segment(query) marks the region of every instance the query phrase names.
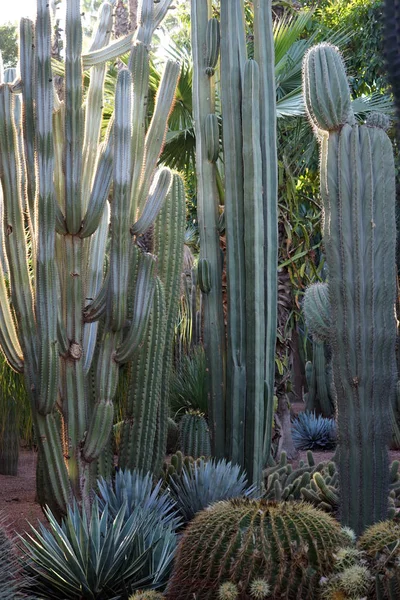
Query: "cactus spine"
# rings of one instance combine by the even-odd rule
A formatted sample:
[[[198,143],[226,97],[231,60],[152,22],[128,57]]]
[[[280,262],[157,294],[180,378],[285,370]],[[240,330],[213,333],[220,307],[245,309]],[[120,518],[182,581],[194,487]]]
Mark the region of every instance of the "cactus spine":
[[[192,43],[194,55],[194,98],[197,150],[198,196],[202,218],[200,232],[202,258],[208,259],[211,273],[211,287],[202,282],[205,264],[201,264],[199,282],[204,291],[205,319],[204,334],[211,378],[210,426],[217,445],[214,450],[217,455],[224,454],[244,467],[253,482],[259,479],[263,465],[269,456],[272,428],[277,305],[277,179],[274,53],[270,2],[254,2],[255,44],[255,60],[247,60],[242,0],[221,0],[221,85],[225,182],[225,227],[227,244],[228,318],[227,331],[226,386],[220,358],[223,352],[220,277],[220,256],[217,231],[216,191],[217,123],[213,108],[214,93],[211,81],[207,80],[214,72],[216,61],[214,47],[220,38],[213,20],[206,24],[212,5],[196,1],[192,3]],[[215,308],[211,318],[207,310],[212,304]],[[225,437],[224,447],[218,442]]]
[[[44,468],[43,480],[59,509],[63,511],[73,494],[89,506],[91,464],[101,459],[102,452],[109,442],[113,419],[113,400],[119,376],[119,365],[129,360],[144,334],[154,292],[154,256],[142,254],[138,259],[137,287],[128,286],[130,269],[138,250],[132,242],[135,232],[153,221],[161,209],[172,180],[170,171],[156,169],[179,74],[179,66],[168,61],[160,86],[157,103],[148,130],[144,127],[148,84],[149,45],[154,31],[166,13],[171,0],[141,0],[141,22],[134,38],[127,36],[109,44],[112,21],[112,4],[104,2],[98,28],[88,55],[82,55],[82,32],[79,0],[68,0],[66,21],[65,102],[60,102],[53,88],[51,66],[51,29],[48,1],[38,0],[36,24],[23,18],[20,30],[20,68],[22,84],[0,83],[0,178],[3,195],[3,225],[5,254],[0,262],[0,343],[10,365],[24,375],[33,410],[33,418]],[[118,72],[114,114],[105,138],[101,141],[102,102],[106,62],[131,49],[129,68]],[[14,113],[15,95],[20,86],[24,108],[22,122],[23,145],[19,144]],[[82,69],[90,70],[90,82],[83,111]],[[33,279],[28,261],[25,232],[26,224],[32,241]],[[96,367],[95,401],[91,402],[88,381]],[[103,277],[107,236],[111,241],[107,276]],[[8,266],[12,304],[4,285],[4,265]],[[107,201],[111,188],[110,219],[112,228],[108,231],[109,210]],[[129,305],[133,307],[133,320],[127,321]],[[62,416],[61,434],[56,421]]]
[[[332,348],[334,385],[337,399],[339,444],[338,457],[340,488],[340,512],[342,523],[360,533],[369,525],[386,517],[389,477],[387,448],[390,436],[390,410],[395,401],[396,385],[395,353],[396,329],[394,310],[396,294],[395,247],[395,186],[393,153],[390,141],[383,129],[366,125],[356,125],[351,111],[349,89],[343,64],[337,50],[325,43],[310,50],[304,60],[304,86],[306,107],[321,143],[321,193],[324,205],[324,236],[329,275],[328,285],[332,327],[329,341]]]

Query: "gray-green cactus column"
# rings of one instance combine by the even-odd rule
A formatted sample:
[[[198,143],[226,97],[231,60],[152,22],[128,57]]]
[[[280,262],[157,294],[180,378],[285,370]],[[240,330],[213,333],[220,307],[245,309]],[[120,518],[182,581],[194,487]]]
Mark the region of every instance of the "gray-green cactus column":
[[[390,411],[396,391],[396,374],[395,355],[396,333],[395,309],[396,291],[395,246],[395,173],[391,142],[382,127],[384,119],[375,115],[363,125],[356,124],[351,107],[350,92],[342,59],[336,48],[323,44],[310,50],[304,60],[304,91],[306,107],[321,145],[321,191],[324,207],[324,240],[329,271],[328,286],[331,316],[330,341],[332,347],[334,384],[336,392],[339,442],[338,457],[340,480],[340,514],[342,522],[360,533],[369,525],[386,517],[388,506],[389,472],[388,465],[388,445],[391,430]]]
[[[65,85],[65,104],[59,101],[52,84],[50,14],[47,0],[38,0],[36,25],[26,19],[21,22],[20,81],[0,84],[0,178],[3,195],[3,233],[5,254],[0,259],[0,343],[10,365],[24,374],[33,409],[33,418],[42,459],[44,486],[57,508],[63,511],[73,495],[90,509],[93,465],[109,442],[113,419],[113,402],[121,365],[130,360],[143,339],[152,305],[155,286],[155,256],[139,252],[136,286],[129,286],[129,276],[136,248],[135,238],[150,227],[162,208],[172,183],[172,173],[167,169],[156,169],[179,74],[179,66],[172,61],[167,61],[149,128],[145,130],[149,64],[149,45],[154,32],[168,10],[171,0],[142,0],[137,39],[130,35],[109,44],[113,6],[106,1],[103,5],[96,34],[88,54],[83,55],[80,0],[68,0],[66,20]],[[106,62],[131,51],[130,68],[119,71],[116,87],[115,111],[104,140],[100,142]],[[21,133],[15,126],[15,94],[20,92],[24,106]],[[83,108],[83,70],[89,70],[90,83]],[[105,253],[107,238],[111,241],[107,274]],[[94,400],[88,388],[95,368]],[[3,268],[9,273],[10,287],[6,289]],[[30,250],[28,255],[26,226],[29,230]],[[113,197],[108,211],[109,193]]]
[[[214,75],[219,55],[219,22],[215,19],[211,19],[211,0],[193,0],[191,6],[192,44],[193,58],[193,109],[196,137],[197,216],[199,221],[200,243],[200,253],[199,274],[206,269],[208,285],[202,285],[203,280],[199,276],[199,281],[203,294],[203,311],[204,345],[206,354],[209,391],[209,415],[214,455],[220,458],[225,457],[225,334],[222,298],[222,259],[219,238],[218,224],[219,218],[219,197],[217,185],[216,164],[219,154],[219,130],[218,121],[215,111],[215,88]]]

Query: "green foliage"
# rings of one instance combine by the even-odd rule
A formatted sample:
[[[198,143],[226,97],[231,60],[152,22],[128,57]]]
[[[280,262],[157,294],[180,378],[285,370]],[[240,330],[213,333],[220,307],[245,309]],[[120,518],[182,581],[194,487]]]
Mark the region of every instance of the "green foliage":
[[[255,487],[249,487],[246,476],[239,467],[223,460],[218,461],[212,460],[207,462],[202,459],[191,464],[190,469],[184,468],[180,477],[171,477],[170,481],[171,493],[185,521],[190,521],[196,514],[214,502],[242,496],[252,496],[256,495]]]
[[[355,96],[366,94],[376,91],[386,91],[387,87],[382,40],[382,12],[383,4],[382,0],[321,0],[315,15],[319,28],[318,39],[326,41],[326,35],[333,31],[344,29],[352,33],[342,49],[346,59],[346,64],[352,91]]]
[[[16,67],[18,59],[17,27],[16,25],[9,23],[8,24],[0,25],[0,52],[2,57],[3,63],[5,68]]]
[[[249,594],[256,579],[261,579],[270,586],[272,598],[313,598],[320,577],[331,572],[334,552],[345,542],[339,524],[330,516],[304,503],[278,503],[261,500],[237,499],[220,502],[197,515],[185,531],[180,542],[172,576],[167,591],[167,598],[175,600],[185,600],[196,594],[203,600],[218,600],[220,587],[225,581],[235,583],[242,594]]]
[[[211,454],[211,445],[209,427],[204,415],[204,414],[198,411],[189,410],[188,412],[184,414],[179,424],[179,432],[180,448],[185,455],[191,456],[195,459],[202,457],[200,456],[209,457]]]
[[[45,510],[49,523],[49,528],[40,522],[38,531],[31,525],[31,533],[21,540],[25,551],[24,563],[26,571],[34,577],[34,590],[42,599],[79,600],[105,600],[153,583],[148,570],[149,554],[157,541],[145,548],[143,535],[153,527],[153,516],[144,515],[140,508],[134,510],[127,520],[125,516],[126,508],[124,504],[115,516],[111,516],[107,504],[100,513],[97,499],[94,500],[90,517],[75,504],[68,507],[67,514],[60,525],[49,509]],[[158,578],[155,570],[151,575]]]
[[[207,387],[206,378],[207,370],[205,353],[203,346],[199,345],[193,348],[188,354],[183,355],[179,363],[175,368],[171,379],[170,388],[170,407],[172,415],[179,418],[183,412],[191,409],[207,414]]]

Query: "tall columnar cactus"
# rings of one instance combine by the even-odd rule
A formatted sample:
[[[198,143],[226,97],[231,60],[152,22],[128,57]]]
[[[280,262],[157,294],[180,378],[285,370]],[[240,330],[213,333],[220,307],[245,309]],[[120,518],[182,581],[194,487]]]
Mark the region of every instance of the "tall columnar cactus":
[[[202,273],[207,274],[207,288],[203,289],[204,344],[208,364],[209,386],[209,416],[213,446],[213,452],[219,459],[225,455],[225,337],[222,295],[222,260],[219,239],[219,207],[220,201],[217,185],[217,161],[219,153],[219,135],[217,119],[215,112],[215,91],[214,72],[217,65],[219,52],[219,23],[214,19],[210,19],[212,11],[211,0],[193,0],[191,6],[193,66],[193,108],[196,136],[197,209],[199,224],[201,256],[199,264],[199,283],[202,290]]]
[[[65,67],[65,102],[59,101],[52,84],[50,14],[47,0],[38,0],[36,24],[23,18],[20,30],[20,81],[0,84],[0,179],[4,199],[3,228],[5,255],[0,262],[7,265],[11,290],[5,289],[3,265],[0,274],[0,343],[10,366],[24,374],[31,401],[36,434],[45,467],[44,479],[58,507],[63,510],[73,494],[88,503],[91,483],[90,464],[98,459],[109,440],[113,421],[113,401],[121,364],[130,360],[144,336],[155,290],[159,301],[162,285],[155,277],[155,256],[139,251],[134,242],[152,223],[161,209],[173,180],[168,169],[157,169],[180,67],[173,62],[167,62],[150,125],[145,127],[149,70],[149,45],[154,31],[168,11],[170,0],[142,0],[140,23],[136,32],[109,44],[112,27],[112,4],[104,2],[98,28],[88,55],[82,54],[82,30],[79,0],[67,0]],[[105,139],[101,137],[102,104],[106,62],[130,50],[129,69],[123,67],[118,76],[114,111]],[[14,109],[16,96],[20,91],[23,103],[22,124],[23,150],[18,142]],[[90,400],[88,386],[92,366],[96,368],[94,404]],[[89,71],[90,82],[83,107],[83,70]],[[110,250],[105,274],[105,250],[109,238]],[[135,268],[136,286],[128,285]],[[57,423],[57,414],[62,418],[61,433]],[[26,226],[31,243],[27,252]],[[111,193],[110,209],[107,199]]]
[[[164,207],[156,219],[153,234],[153,249],[158,257],[158,278],[155,298],[143,344],[133,356],[129,367],[128,384],[129,388],[122,431],[119,465],[124,469],[160,470],[165,455],[167,439],[169,378],[172,370],[172,351],[173,333],[177,314],[183,256],[183,245],[185,221],[185,196],[183,183],[179,175],[173,175],[173,182]]]
[[[217,174],[214,164],[218,158],[218,129],[213,107],[214,92],[211,80],[217,63],[219,34],[215,20],[206,21],[211,12],[211,2],[196,1],[192,5],[192,39],[194,51],[194,104],[196,127],[196,157],[198,181],[198,200],[201,207],[200,241],[211,283],[205,290],[205,316],[204,337],[209,359],[211,378],[211,422],[217,455],[223,453],[246,469],[251,480],[257,481],[270,450],[273,414],[275,349],[277,318],[277,180],[274,46],[272,29],[271,2],[254,2],[255,44],[255,60],[247,60],[243,0],[221,0],[221,88],[223,131],[223,152],[225,175],[225,228],[227,244],[228,318],[227,329],[226,384],[221,363],[223,348],[221,341],[220,254],[218,245],[216,204]],[[200,286],[205,265],[201,264]],[[225,448],[218,443],[225,436]]]
[[[363,125],[356,124],[351,107],[350,92],[342,59],[335,48],[323,43],[310,50],[304,60],[304,91],[306,107],[321,145],[321,192],[324,208],[324,240],[329,271],[328,287],[331,321],[329,340],[333,355],[333,373],[336,396],[339,443],[338,458],[341,495],[340,512],[342,522],[360,534],[368,525],[386,518],[389,483],[388,455],[387,448],[391,431],[390,411],[396,395],[396,370],[395,361],[396,326],[394,310],[396,294],[395,242],[395,186],[393,152],[389,138],[376,119]]]
[[[180,542],[175,560],[173,573],[166,593],[167,598],[173,600],[186,600],[194,595],[204,600],[218,600],[220,586],[227,580],[237,585],[243,598],[250,597],[251,586],[255,579],[262,579],[270,586],[271,598],[293,599],[300,598],[304,600],[315,598],[315,589],[322,575],[326,575],[332,570],[333,554],[345,540],[339,524],[330,516],[304,503],[285,502],[281,503],[239,498],[232,500],[219,502],[198,514],[185,531]]]

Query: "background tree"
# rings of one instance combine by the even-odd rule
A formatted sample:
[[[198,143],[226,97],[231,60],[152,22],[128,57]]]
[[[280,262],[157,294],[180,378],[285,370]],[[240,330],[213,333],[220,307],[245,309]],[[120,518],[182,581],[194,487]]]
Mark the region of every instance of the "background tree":
[[[0,50],[2,55],[4,66],[5,68],[14,67],[16,66],[18,58],[17,33],[17,26],[11,23],[8,23],[0,26]]]

